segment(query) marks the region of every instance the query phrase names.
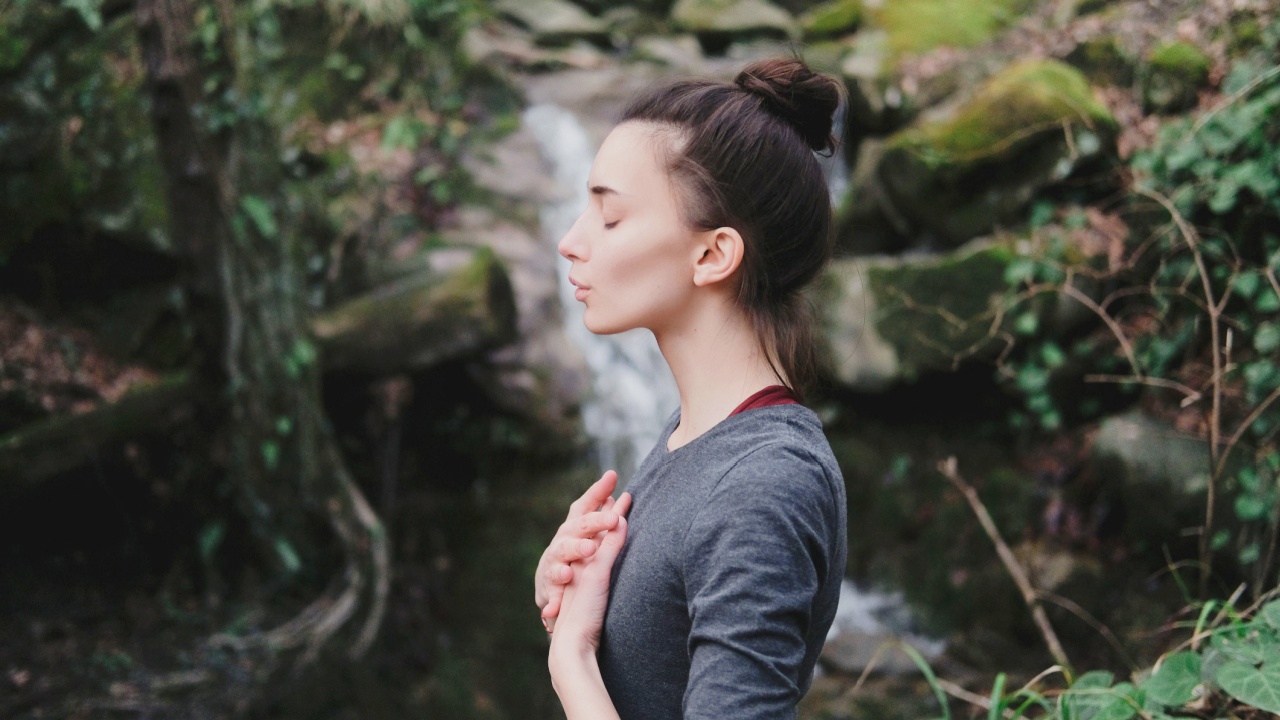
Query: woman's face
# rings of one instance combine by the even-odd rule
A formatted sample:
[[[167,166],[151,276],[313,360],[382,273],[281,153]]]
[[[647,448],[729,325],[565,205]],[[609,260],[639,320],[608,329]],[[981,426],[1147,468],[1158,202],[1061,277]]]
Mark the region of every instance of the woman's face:
[[[643,326],[655,332],[677,321],[694,288],[693,265],[697,255],[694,233],[681,222],[676,191],[667,172],[659,162],[653,127],[633,122],[617,126],[607,137],[595,158],[588,182],[590,197],[588,206],[559,243],[558,251],[572,262],[570,279],[577,287],[576,298],[585,304],[584,323],[592,333],[611,334]]]

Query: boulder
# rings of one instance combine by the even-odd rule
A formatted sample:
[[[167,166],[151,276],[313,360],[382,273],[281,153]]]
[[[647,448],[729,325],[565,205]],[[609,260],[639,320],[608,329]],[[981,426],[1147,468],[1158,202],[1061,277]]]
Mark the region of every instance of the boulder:
[[[847,133],[851,139],[889,133],[905,125],[910,119],[904,91],[894,78],[889,60],[888,35],[882,30],[869,29],[860,32],[855,39],[852,51],[842,61],[840,73],[848,89],[848,124]]]
[[[1034,198],[1050,186],[1066,180],[1082,168],[1113,158],[1117,124],[1105,107],[1093,97],[1090,86],[1078,70],[1055,60],[1034,60],[1012,65],[986,81],[968,101],[953,107],[943,117],[919,122],[891,136],[875,173],[887,197],[917,240],[951,247],[991,231],[1002,224],[1016,222]]]
[[[861,0],[832,0],[806,10],[797,18],[806,40],[822,39],[846,35],[855,31],[860,23],[863,13]]]
[[[1193,108],[1197,104],[1199,90],[1207,84],[1212,62],[1203,51],[1191,44],[1179,41],[1158,46],[1149,55],[1142,82],[1142,96],[1144,108],[1149,112],[1164,113],[1173,113]]]
[[[1210,458],[1208,446],[1204,439],[1177,430],[1167,423],[1135,410],[1103,420],[1095,434],[1088,469],[1125,518],[1124,535],[1139,551],[1158,551],[1161,544],[1173,541],[1184,527],[1193,527],[1203,522],[1205,495],[1210,476]],[[1124,508],[1134,508],[1135,512],[1124,512]]]
[[[637,38],[632,47],[633,56],[638,59],[655,63],[659,65],[680,68],[695,68],[703,59],[702,50],[695,36],[687,34],[673,36],[650,35]]]
[[[1028,4],[1027,0],[883,0],[866,4],[865,19],[869,25],[883,29],[889,34],[889,45],[894,57],[914,53],[921,53],[940,47],[973,47],[991,38],[1013,21]]]
[[[763,37],[786,39],[793,39],[799,36],[799,29],[793,17],[784,10],[764,0],[678,0],[672,9],[671,19],[676,28],[696,34],[705,45],[726,46],[732,41],[746,38]]]
[[[1090,82],[1099,85],[1129,86],[1133,83],[1135,76],[1134,60],[1120,45],[1116,37],[1102,36],[1080,42],[1064,59],[1067,63],[1080,70]]]
[[[890,675],[905,675],[919,673],[919,668],[909,656],[896,646],[908,644],[930,662],[936,661],[947,647],[944,641],[921,636],[911,631],[914,623],[902,594],[861,590],[847,580],[842,583],[836,616],[829,631],[819,658],[824,668],[854,676],[869,670]]]
[[[815,286],[814,298],[825,349],[837,382],[850,389],[863,392],[880,392],[900,382],[913,380],[925,373],[950,370],[961,358],[989,356],[1002,345],[991,328],[993,311],[1006,291],[1005,268],[1017,256],[1012,243],[984,239],[942,256],[870,257],[844,259],[833,262]]]
[[[585,40],[598,43],[608,42],[609,29],[604,21],[591,15],[580,7],[564,0],[500,0],[495,7],[499,14],[531,32],[536,43],[545,46],[559,46],[568,44],[576,40]]]

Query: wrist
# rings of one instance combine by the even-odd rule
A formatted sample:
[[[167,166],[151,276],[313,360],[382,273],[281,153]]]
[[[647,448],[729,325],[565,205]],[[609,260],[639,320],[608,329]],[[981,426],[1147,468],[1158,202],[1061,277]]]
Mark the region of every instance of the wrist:
[[[600,673],[595,648],[585,642],[572,640],[566,636],[553,636],[548,657],[548,666],[553,684],[558,694],[585,680],[599,681]]]

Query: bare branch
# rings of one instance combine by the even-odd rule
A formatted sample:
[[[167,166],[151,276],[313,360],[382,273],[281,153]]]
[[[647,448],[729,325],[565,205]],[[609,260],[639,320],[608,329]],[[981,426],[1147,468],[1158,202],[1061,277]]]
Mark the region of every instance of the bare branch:
[[[995,546],[999,556],[1009,574],[1018,587],[1051,654],[1059,665],[1066,667],[1072,666],[1040,603],[1039,595],[1030,582],[1025,570],[1019,562],[1011,549],[1003,539],[989,513],[972,486],[959,475],[956,457],[950,456],[938,464],[938,471],[958,489],[968,502],[984,530]]]

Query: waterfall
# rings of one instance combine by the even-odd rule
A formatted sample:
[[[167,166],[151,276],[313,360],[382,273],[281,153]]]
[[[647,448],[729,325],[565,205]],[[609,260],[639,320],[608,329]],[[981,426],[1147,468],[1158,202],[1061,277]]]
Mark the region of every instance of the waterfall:
[[[591,375],[591,391],[583,406],[584,427],[591,439],[601,469],[616,469],[623,485],[658,439],[667,418],[680,404],[676,385],[651,333],[642,329],[608,336],[592,334],[583,323],[584,306],[574,299],[574,287],[567,281],[571,262],[560,256],[558,279],[567,333],[583,352]],[[544,204],[540,212],[543,236],[552,248],[570,228],[589,202],[587,182],[596,148],[582,125],[570,111],[546,103],[532,105],[523,114],[522,122],[532,132],[561,192],[557,200]]]

